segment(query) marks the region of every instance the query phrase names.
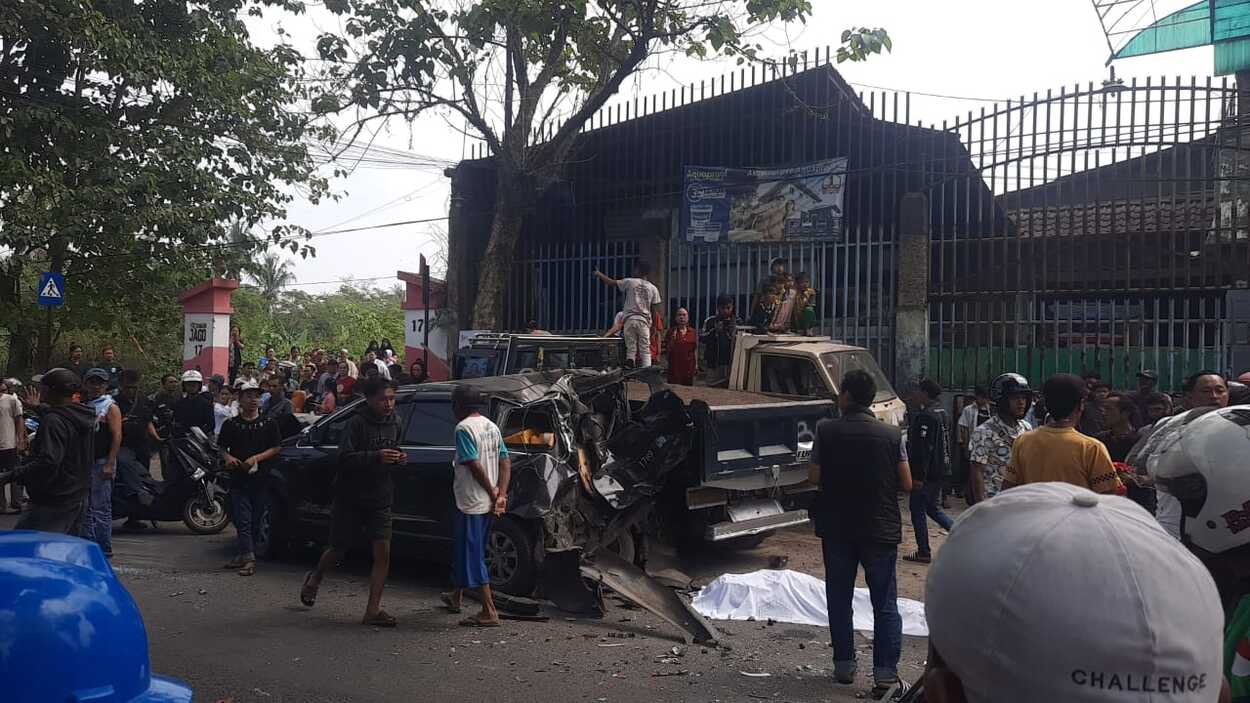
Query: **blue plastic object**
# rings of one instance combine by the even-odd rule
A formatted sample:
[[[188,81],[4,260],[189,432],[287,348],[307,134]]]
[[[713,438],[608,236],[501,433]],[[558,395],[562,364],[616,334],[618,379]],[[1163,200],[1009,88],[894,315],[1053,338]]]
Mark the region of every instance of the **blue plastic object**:
[[[4,699],[23,702],[140,703],[186,703],[192,700],[192,690],[180,682],[151,675],[146,631],[138,608],[95,543],[59,534],[27,531],[0,531],[0,680]]]

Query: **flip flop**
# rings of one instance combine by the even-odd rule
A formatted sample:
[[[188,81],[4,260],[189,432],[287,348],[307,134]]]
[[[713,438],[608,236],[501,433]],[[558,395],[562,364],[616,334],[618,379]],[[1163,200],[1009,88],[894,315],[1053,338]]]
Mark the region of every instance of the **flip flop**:
[[[236,572],[240,576],[253,576],[256,572],[256,565],[254,561],[248,561]]]
[[[440,597],[447,611],[452,614],[461,614],[461,607],[455,604],[450,595],[446,593],[441,593]]]
[[[310,608],[315,605],[318,592],[318,588],[309,585],[309,581],[313,575],[312,571],[306,573],[305,578],[300,590],[299,596],[301,603],[305,606]]]
[[[459,626],[482,628],[489,628],[500,627],[501,623],[497,621],[485,621],[481,620],[476,617],[468,617],[459,621]]]
[[[380,609],[374,616],[370,617],[366,616],[361,623],[367,626],[393,628],[397,626],[397,619]]]

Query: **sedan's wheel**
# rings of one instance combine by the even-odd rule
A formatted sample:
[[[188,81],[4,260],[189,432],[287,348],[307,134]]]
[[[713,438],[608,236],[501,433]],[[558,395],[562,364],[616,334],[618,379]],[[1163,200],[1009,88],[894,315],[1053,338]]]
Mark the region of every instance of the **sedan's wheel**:
[[[536,573],[536,566],[532,539],[521,525],[512,519],[504,518],[494,522],[487,538],[486,551],[486,562],[492,586],[502,592],[520,596],[529,596],[533,590]]]

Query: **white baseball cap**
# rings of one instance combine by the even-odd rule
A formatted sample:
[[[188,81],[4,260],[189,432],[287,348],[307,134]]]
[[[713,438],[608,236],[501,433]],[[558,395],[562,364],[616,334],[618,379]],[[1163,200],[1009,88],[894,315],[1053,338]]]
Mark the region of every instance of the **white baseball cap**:
[[[966,511],[956,523],[928,574],[925,606],[932,645],[949,670],[961,680],[968,703],[1035,703],[1114,701],[1189,701],[1207,703],[1218,698],[1222,683],[1223,610],[1215,584],[1201,562],[1162,529],[1151,515],[1128,499],[1102,495],[1065,483],[1038,483],[1013,488]]]

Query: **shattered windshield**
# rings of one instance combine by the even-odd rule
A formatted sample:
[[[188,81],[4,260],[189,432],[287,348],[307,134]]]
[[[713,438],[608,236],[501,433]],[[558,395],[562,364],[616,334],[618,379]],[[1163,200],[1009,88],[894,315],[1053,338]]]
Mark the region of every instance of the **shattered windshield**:
[[[850,350],[852,351],[828,352],[821,354],[821,360],[826,367],[834,384],[840,386],[843,376],[849,371],[856,369],[864,370],[872,376],[877,386],[877,392],[874,398],[875,403],[884,402],[894,399],[896,395],[890,383],[872,355],[867,350]]]

